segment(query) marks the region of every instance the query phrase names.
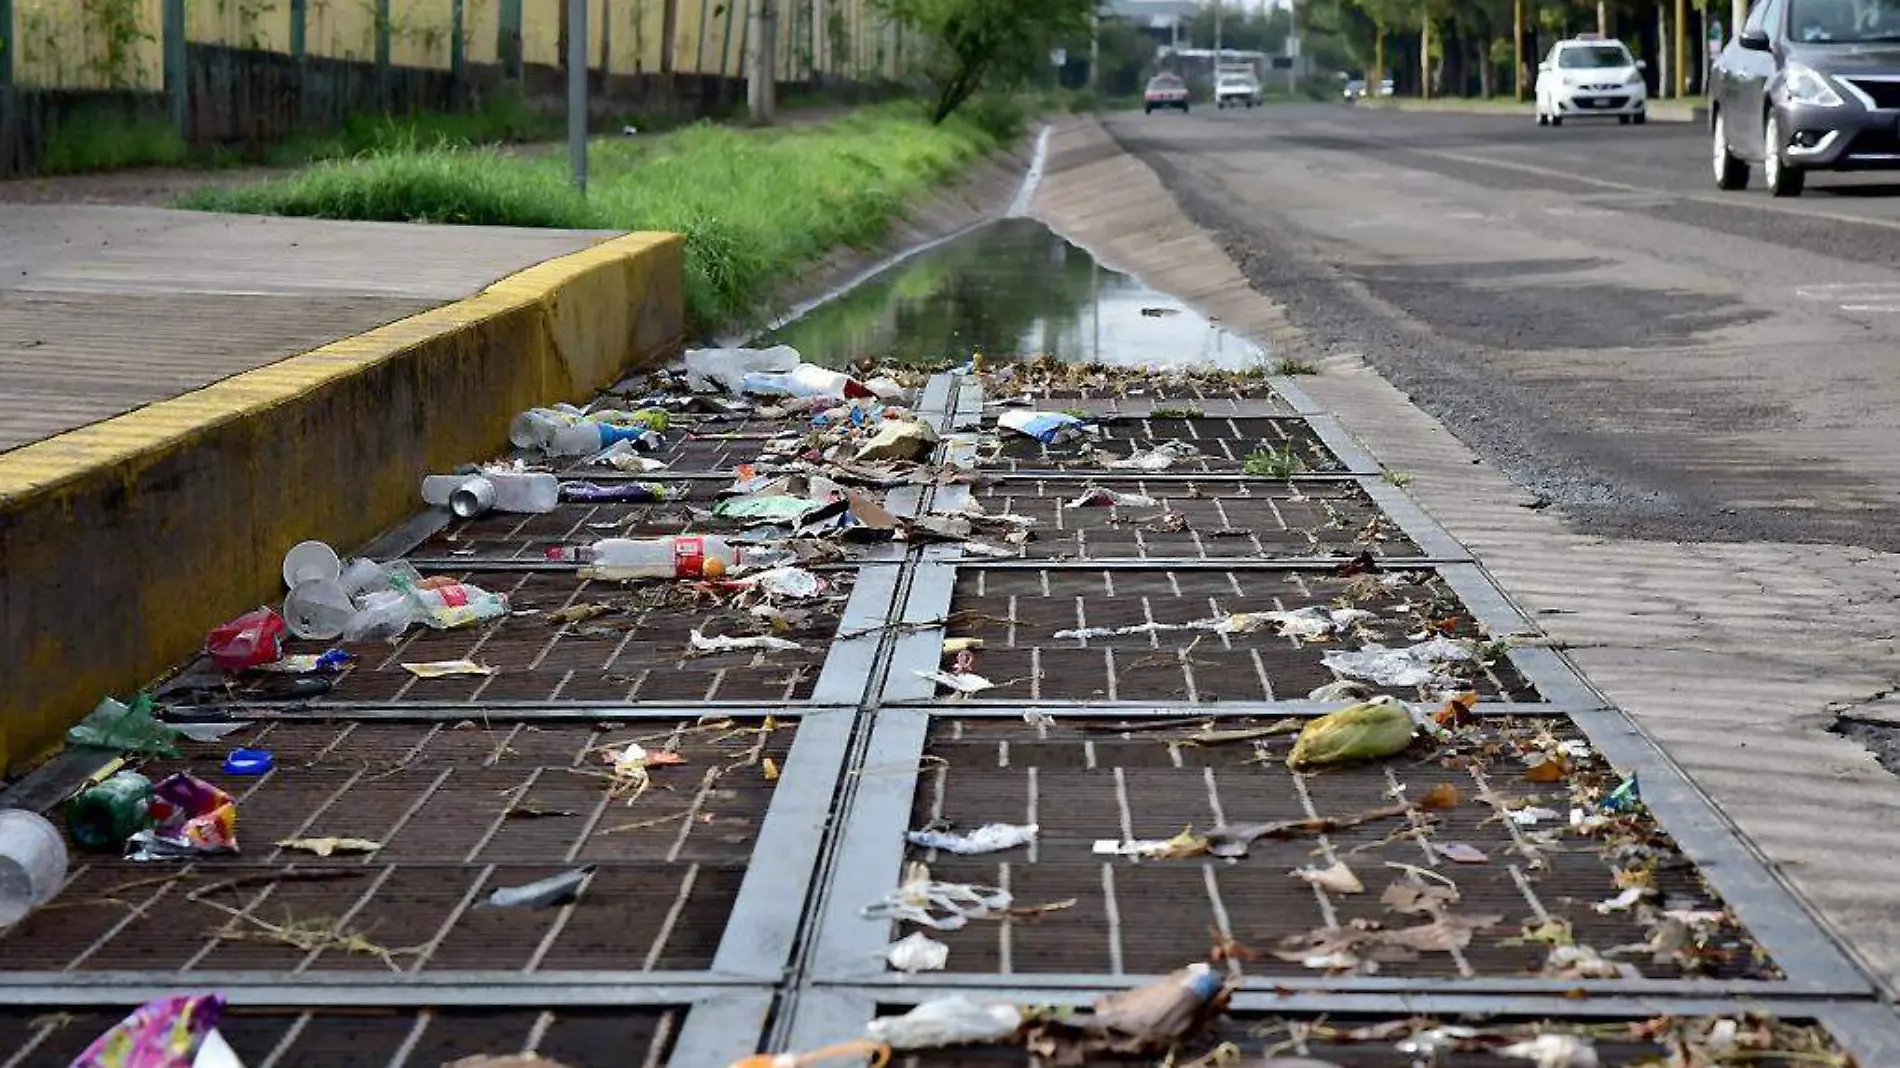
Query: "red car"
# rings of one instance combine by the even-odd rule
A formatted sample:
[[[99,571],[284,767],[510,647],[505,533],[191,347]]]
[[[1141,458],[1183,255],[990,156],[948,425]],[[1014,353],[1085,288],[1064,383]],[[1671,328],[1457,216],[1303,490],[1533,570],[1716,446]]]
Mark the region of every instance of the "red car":
[[[1190,95],[1187,86],[1178,76],[1171,74],[1160,74],[1150,80],[1144,92],[1144,114],[1150,114],[1157,109],[1177,108],[1186,114],[1190,109]]]

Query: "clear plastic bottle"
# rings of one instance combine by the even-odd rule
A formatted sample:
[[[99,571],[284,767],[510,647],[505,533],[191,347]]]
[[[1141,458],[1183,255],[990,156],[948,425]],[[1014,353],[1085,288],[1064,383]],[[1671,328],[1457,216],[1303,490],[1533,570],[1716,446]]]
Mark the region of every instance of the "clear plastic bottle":
[[[718,576],[740,567],[776,563],[783,555],[775,550],[742,549],[717,536],[682,535],[647,539],[604,539],[587,546],[549,549],[548,559],[583,563],[582,577],[608,580]]]
[[[517,416],[510,425],[510,441],[519,448],[540,450],[555,456],[591,455],[622,440],[632,441],[639,451],[657,451],[663,442],[654,423],[665,424],[665,412],[657,411],[657,420],[647,412],[604,412],[597,418],[566,407],[532,409]],[[610,417],[621,422],[604,421]]]

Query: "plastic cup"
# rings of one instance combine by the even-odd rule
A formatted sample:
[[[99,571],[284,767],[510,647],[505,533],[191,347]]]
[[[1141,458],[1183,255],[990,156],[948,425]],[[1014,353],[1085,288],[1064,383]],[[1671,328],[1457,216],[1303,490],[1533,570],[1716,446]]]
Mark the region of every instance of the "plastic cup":
[[[495,505],[496,487],[490,479],[476,475],[461,483],[450,495],[449,504],[452,512],[459,518],[468,519],[476,517],[490,510]]]
[[[315,640],[330,640],[340,636],[357,610],[349,594],[342,584],[334,579],[314,579],[300,582],[292,589],[283,605],[283,617],[290,631],[299,638]]]
[[[282,572],[286,587],[294,589],[300,583],[312,580],[335,580],[340,577],[342,565],[337,553],[328,545],[320,541],[304,541],[295,546],[285,555]]]
[[[351,560],[339,579],[345,591],[352,595],[386,589],[389,585],[389,574],[381,564],[367,558],[356,558]]]
[[[0,929],[16,923],[35,907],[53,898],[60,890],[67,876],[69,859],[63,837],[56,827],[38,814],[21,809],[0,809]]]

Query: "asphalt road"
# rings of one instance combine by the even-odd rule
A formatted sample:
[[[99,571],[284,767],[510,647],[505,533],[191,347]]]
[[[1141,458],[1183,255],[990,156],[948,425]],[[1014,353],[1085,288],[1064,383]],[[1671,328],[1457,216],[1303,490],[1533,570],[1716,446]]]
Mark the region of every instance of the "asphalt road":
[[[1900,551],[1900,177],[1818,176],[1795,202],[1713,189],[1705,130],[1688,124],[1582,125],[1540,130],[1526,117],[1401,112],[1317,105],[1241,112],[1112,116],[1109,131],[1157,171],[1196,222],[1213,231],[1258,289],[1287,306],[1311,353],[1359,352],[1490,461],[1587,530],[1647,538],[1821,542]]]

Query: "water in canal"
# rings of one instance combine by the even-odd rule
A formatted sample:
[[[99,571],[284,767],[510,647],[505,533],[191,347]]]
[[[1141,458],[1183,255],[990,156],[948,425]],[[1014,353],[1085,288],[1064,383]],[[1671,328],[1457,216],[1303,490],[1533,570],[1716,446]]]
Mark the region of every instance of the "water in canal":
[[[1012,218],[987,224],[893,266],[761,338],[756,344],[790,344],[813,362],[837,365],[862,358],[933,365],[979,353],[991,359],[1052,355],[1071,362],[1154,367],[1202,366],[1238,370],[1259,366],[1267,359],[1263,348],[1225,330],[1175,300],[1097,262],[1093,256],[1032,219]]]

